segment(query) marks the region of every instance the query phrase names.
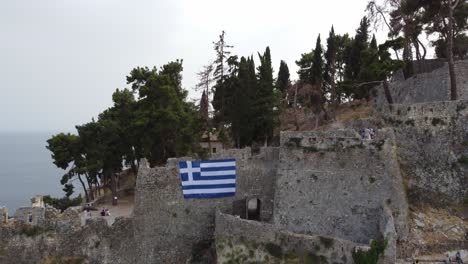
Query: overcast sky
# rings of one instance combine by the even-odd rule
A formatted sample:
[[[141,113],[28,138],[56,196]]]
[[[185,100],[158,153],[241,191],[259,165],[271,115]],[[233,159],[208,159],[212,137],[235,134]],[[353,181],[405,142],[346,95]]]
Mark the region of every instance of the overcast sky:
[[[297,68],[294,62],[302,53],[311,51],[320,32],[323,45],[333,23],[337,34],[349,33],[353,35],[363,15],[367,0],[329,0],[325,1],[297,0],[279,1],[263,0],[56,0],[0,0],[0,90],[1,94],[0,113],[0,131],[74,131],[74,125],[85,123],[112,104],[111,95],[115,89],[127,87],[125,77],[134,66],[159,66],[176,59],[183,59],[184,89],[192,90],[197,81],[196,72],[214,57],[212,46],[222,29],[227,32],[227,42],[235,46],[233,53],[242,56],[256,55],[257,51],[263,52],[266,46],[270,46],[276,76],[280,60],[286,60],[294,79]],[[383,43],[385,34],[378,34],[378,41]],[[198,97],[197,93],[190,91],[190,98]]]

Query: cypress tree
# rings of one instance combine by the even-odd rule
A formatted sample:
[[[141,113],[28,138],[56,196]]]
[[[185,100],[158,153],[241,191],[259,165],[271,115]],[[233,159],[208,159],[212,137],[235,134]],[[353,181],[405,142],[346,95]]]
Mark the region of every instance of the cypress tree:
[[[361,21],[359,27],[356,31],[356,34],[352,44],[350,52],[347,60],[345,72],[345,76],[346,80],[350,81],[354,81],[358,80],[358,78],[362,64],[362,55],[363,51],[367,49],[368,45],[368,41],[369,35],[368,36],[369,27],[369,23],[368,18],[364,16]]]
[[[266,143],[272,137],[275,117],[273,109],[274,95],[273,72],[271,60],[271,56],[269,47],[267,47],[263,55],[259,54],[260,61],[260,65],[258,68],[258,87],[255,98],[255,112],[257,113],[256,128],[254,139],[261,142],[262,141]]]
[[[276,87],[282,96],[285,94],[287,88],[290,83],[290,75],[288,67],[285,61],[281,60],[279,70],[277,79],[276,83]]]
[[[322,50],[320,35],[319,35],[316,42],[316,46],[314,50],[312,61],[311,74],[310,73],[311,80],[311,84],[316,85],[322,86],[323,80],[323,57],[322,59],[323,52],[323,48]]]
[[[332,25],[327,42],[327,50],[325,54],[326,63],[324,73],[324,93],[330,93],[331,97],[331,104],[335,104],[337,100],[335,99],[337,98],[335,78],[336,69],[337,53],[337,47],[336,38],[333,27]]]

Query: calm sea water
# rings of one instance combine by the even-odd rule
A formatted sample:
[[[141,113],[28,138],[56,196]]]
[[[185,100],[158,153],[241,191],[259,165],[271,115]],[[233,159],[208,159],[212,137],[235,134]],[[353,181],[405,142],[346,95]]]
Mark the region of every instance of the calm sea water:
[[[30,198],[38,194],[44,195],[48,194],[53,196],[62,197],[64,193],[60,184],[61,177],[64,173],[64,171],[55,167],[52,161],[50,151],[45,148],[47,139],[54,133],[32,133],[24,132],[20,133],[0,132],[0,206],[8,206],[10,215],[12,216],[17,207],[30,206]]]

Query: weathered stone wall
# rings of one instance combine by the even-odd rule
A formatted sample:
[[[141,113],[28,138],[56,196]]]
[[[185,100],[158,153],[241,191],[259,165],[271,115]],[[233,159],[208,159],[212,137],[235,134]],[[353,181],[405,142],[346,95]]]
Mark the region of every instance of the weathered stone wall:
[[[260,155],[252,156],[249,149],[234,151],[225,151],[217,154],[217,158],[227,157],[236,159],[236,193],[235,197],[208,199],[183,199],[177,163],[178,159],[170,159],[166,167],[150,168],[141,166],[139,170],[135,200],[134,218],[135,222],[135,235],[137,243],[137,263],[184,263],[191,255],[192,247],[199,243],[213,238],[216,208],[220,208],[223,212],[233,213],[233,204],[244,199],[257,198],[261,200],[261,218],[267,221],[272,217],[275,176],[278,160],[274,150],[263,150]]]
[[[419,74],[413,76],[405,80],[400,78],[394,78],[397,80],[390,82],[389,87],[394,103],[401,104],[406,104],[427,102],[442,101],[450,100],[450,78],[448,72],[448,64],[445,62],[443,66],[432,71],[425,72],[424,70]],[[457,78],[457,88],[459,93],[459,99],[466,100],[468,99],[468,60],[455,61],[455,70]],[[376,102],[376,107],[387,107],[387,102],[384,95],[382,85],[376,88],[377,93]]]
[[[72,228],[60,231],[27,225],[12,225],[0,226],[0,263],[5,264],[20,264],[41,263],[46,260],[57,260],[51,263],[69,263],[57,261],[60,260],[82,260],[74,263],[88,263],[111,264],[117,263],[122,264],[135,263],[135,242],[133,236],[133,227],[131,219],[117,218],[115,223],[111,226],[107,225],[104,220],[100,219],[91,221],[85,226],[76,229]]]
[[[444,206],[451,203],[461,203],[468,193],[468,166],[467,162],[468,156],[468,101],[459,101],[455,102],[447,101],[448,102],[425,103],[409,105],[394,105],[393,110],[383,111],[382,116],[388,126],[392,126],[396,136],[398,158],[405,180],[408,197],[411,203],[417,204],[422,203],[439,206]]]
[[[21,208],[18,208],[16,211],[14,216],[15,220],[19,222],[24,224],[39,225],[43,225],[45,220],[45,208],[37,207],[25,207]],[[31,217],[31,221],[29,221],[30,219],[29,218]]]
[[[407,206],[400,172],[394,150],[395,146],[391,131],[379,131],[379,138],[371,141],[363,141],[353,130],[341,130],[329,132],[281,132],[280,161],[275,198],[275,207],[274,220],[275,224],[293,232],[306,234],[334,236],[366,244],[372,239],[380,239],[379,222],[382,205],[387,204],[392,210],[396,219],[395,224],[400,237],[404,238],[407,233]]]
[[[312,236],[295,234],[279,228],[271,224],[254,221],[245,220],[229,215],[218,213],[216,217],[216,230],[215,235],[217,259],[218,263],[317,263],[353,263],[352,254],[356,244],[350,241],[343,240],[324,236]]]

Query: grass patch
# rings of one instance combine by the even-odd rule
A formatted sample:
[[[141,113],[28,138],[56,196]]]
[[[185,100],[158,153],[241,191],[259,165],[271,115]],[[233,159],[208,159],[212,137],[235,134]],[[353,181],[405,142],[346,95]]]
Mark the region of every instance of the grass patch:
[[[463,155],[463,156],[459,158],[458,162],[464,165],[468,165],[468,156]]]
[[[85,263],[85,259],[83,257],[69,256],[54,256],[52,257],[48,257],[40,263],[43,264],[80,264]]]
[[[462,143],[462,146],[468,147],[468,140],[464,140]]]
[[[304,263],[309,264],[327,264],[329,263],[326,257],[321,255],[319,256],[311,252],[310,252],[305,256],[304,261]]]
[[[20,234],[23,234],[29,237],[34,237],[50,231],[50,230],[41,227],[28,225],[23,225],[20,230]]]
[[[272,256],[278,258],[282,258],[283,254],[283,250],[282,250],[281,246],[278,245],[273,243],[267,243],[265,246],[266,251]]]
[[[373,241],[372,241],[370,250],[366,251],[358,250],[357,252],[353,252],[352,254],[353,258],[355,264],[377,264],[380,255],[383,254],[388,243],[385,239],[385,241],[379,240],[375,240]]]
[[[207,240],[201,240],[197,242],[192,245],[191,259],[192,263],[204,263],[206,253],[210,250],[213,242],[212,238]]]
[[[335,241],[331,238],[320,236],[319,238],[321,242],[325,247],[326,248],[331,248],[333,246],[334,242]]]
[[[308,153],[314,153],[319,151],[317,147],[313,146],[308,146],[310,147],[303,147],[303,152]]]

